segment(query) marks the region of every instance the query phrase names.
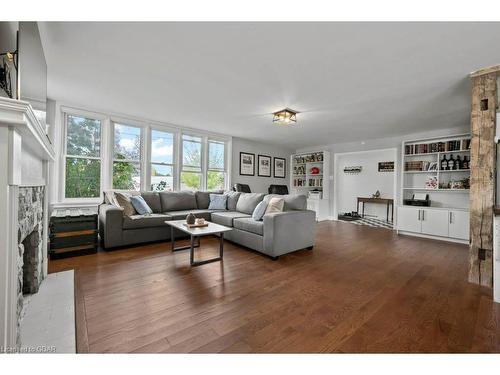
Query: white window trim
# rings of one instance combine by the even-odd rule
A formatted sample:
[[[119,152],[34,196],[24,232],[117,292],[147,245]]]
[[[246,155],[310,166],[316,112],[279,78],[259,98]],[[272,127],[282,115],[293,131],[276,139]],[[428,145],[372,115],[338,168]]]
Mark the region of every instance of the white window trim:
[[[221,134],[183,127],[161,122],[135,118],[127,115],[106,112],[81,109],[73,105],[56,101],[56,120],[60,125],[59,130],[55,130],[56,137],[55,142],[58,146],[60,151],[55,168],[58,182],[57,193],[57,201],[50,204],[64,206],[88,206],[98,204],[103,201],[102,194],[107,190],[112,189],[112,170],[114,155],[114,123],[133,126],[141,128],[141,190],[150,190],[151,144],[151,129],[172,133],[174,137],[174,160],[173,171],[174,191],[180,191],[180,175],[182,168],[182,134],[200,137],[202,138],[202,183],[201,190],[206,190],[206,175],[208,171],[208,150],[208,140],[224,142],[225,146],[225,170],[226,174],[225,189],[229,189],[231,185],[232,169],[232,137]],[[67,128],[66,115],[87,117],[101,121],[101,148],[100,159],[101,163],[100,198],[65,198],[66,140]]]
[[[61,167],[59,171],[60,175],[59,194],[60,202],[65,203],[100,203],[103,189],[103,184],[105,176],[104,165],[103,158],[104,160],[105,151],[104,130],[106,118],[100,114],[91,112],[65,108],[61,108],[62,116],[61,116],[63,124],[62,135],[60,146],[61,151],[60,162]],[[87,198],[83,197],[79,198],[66,198],[65,194],[66,186],[66,160],[68,157],[73,158],[77,157],[78,158],[100,160],[100,188],[99,197],[91,198]],[[100,132],[101,138],[100,153],[100,157],[82,157],[67,154],[67,122],[68,116],[83,117],[100,121]]]
[[[164,127],[154,126],[148,126],[147,132],[148,134],[148,138],[146,144],[148,148],[147,153],[147,167],[146,186],[145,190],[149,191],[151,187],[151,167],[153,164],[157,165],[172,166],[173,187],[174,191],[178,190],[176,187],[176,181],[178,174],[177,165],[178,167],[178,157],[177,148],[179,147],[177,142],[178,136],[178,131]],[[172,164],[156,162],[152,161],[152,149],[151,145],[152,141],[152,131],[157,131],[159,132],[171,134],[173,139]]]
[[[114,189],[113,182],[113,172],[114,174],[113,166],[115,162],[135,163],[136,165],[138,162],[140,169],[140,180],[139,191],[144,190],[145,184],[145,167],[144,162],[145,158],[144,141],[146,130],[147,130],[145,126],[142,126],[133,122],[127,122],[121,119],[117,122],[117,118],[113,117],[111,120],[111,126],[110,126],[112,141],[112,147],[110,151],[110,160],[111,164],[110,166],[111,178],[110,185],[111,189]],[[140,130],[139,137],[140,146],[139,155],[139,160],[131,159],[115,159],[114,149],[115,147],[115,125],[119,125],[127,127],[137,128]]]

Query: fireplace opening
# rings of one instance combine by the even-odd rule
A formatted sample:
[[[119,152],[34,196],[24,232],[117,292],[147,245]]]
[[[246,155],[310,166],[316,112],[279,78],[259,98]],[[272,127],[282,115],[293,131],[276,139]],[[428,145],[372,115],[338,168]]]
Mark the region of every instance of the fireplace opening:
[[[23,281],[22,294],[32,294],[37,293],[40,285],[42,273],[42,261],[40,258],[42,255],[42,251],[41,231],[38,224],[36,225],[32,232],[22,241],[23,251],[23,265],[22,269],[23,277],[22,276]]]

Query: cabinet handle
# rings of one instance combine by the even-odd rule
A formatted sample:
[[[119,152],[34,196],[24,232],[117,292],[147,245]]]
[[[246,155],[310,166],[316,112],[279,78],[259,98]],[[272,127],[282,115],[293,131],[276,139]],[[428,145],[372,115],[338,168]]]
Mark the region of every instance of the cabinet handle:
[[[420,217],[421,213],[420,214],[421,210],[418,210],[418,221],[420,221]]]
[[[449,215],[449,223],[452,224],[452,213],[450,210]]]
[[[425,213],[424,215],[425,211],[423,209],[422,211],[422,221],[426,220],[425,219]]]

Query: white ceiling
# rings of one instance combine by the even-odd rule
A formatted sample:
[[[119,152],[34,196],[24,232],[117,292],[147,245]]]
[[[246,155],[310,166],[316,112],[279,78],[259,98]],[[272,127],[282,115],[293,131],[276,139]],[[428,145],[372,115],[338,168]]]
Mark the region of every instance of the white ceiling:
[[[104,110],[278,144],[301,147],[392,136],[433,129],[460,126],[469,123],[470,89],[468,73],[479,68],[500,63],[500,23],[44,23],[40,25],[48,68],[48,97],[86,107]],[[300,110],[297,126],[283,127],[272,124],[270,113],[285,107]]]

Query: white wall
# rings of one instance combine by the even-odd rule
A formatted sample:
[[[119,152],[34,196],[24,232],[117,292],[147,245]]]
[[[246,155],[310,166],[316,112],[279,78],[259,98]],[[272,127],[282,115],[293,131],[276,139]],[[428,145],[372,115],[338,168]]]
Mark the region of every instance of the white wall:
[[[335,177],[337,189],[337,207],[338,213],[356,211],[357,197],[370,197],[379,189],[382,198],[394,198],[394,172],[378,172],[378,162],[391,161],[395,161],[395,150],[387,149],[372,151],[343,154],[339,154],[337,158],[337,172]],[[365,215],[370,215],[385,220],[387,211],[385,205],[367,203],[365,206]],[[343,171],[346,166],[362,166],[362,170],[360,173],[350,174]],[[361,213],[361,203],[359,209]]]
[[[397,161],[396,165],[397,187],[395,196],[396,198],[395,205],[401,204],[400,190],[401,178],[401,150],[402,142],[406,140],[410,140],[437,137],[442,137],[457,134],[470,133],[470,125],[468,124],[461,127],[446,129],[438,129],[433,131],[421,132],[417,132],[409,134],[383,138],[367,140],[356,142],[332,144],[327,144],[323,146],[310,147],[306,148],[298,149],[297,152],[305,152],[317,150],[325,150],[330,151],[332,158],[330,176],[333,176],[335,167],[334,154],[339,153],[374,150],[392,148],[397,148]],[[333,199],[334,183],[333,178],[330,182],[330,197],[331,211],[333,214]]]
[[[232,146],[232,184],[239,183],[249,184],[252,192],[268,193],[268,186],[272,184],[287,185],[289,188],[289,167],[290,155],[293,154],[293,149],[289,148],[285,148],[269,144],[260,143],[241,138],[233,137]],[[274,178],[274,162],[272,158],[272,165],[271,177],[259,177],[257,174],[257,162],[258,154],[270,156],[271,158],[278,157],[286,159],[286,173],[285,178]],[[240,152],[255,153],[255,161],[256,165],[255,176],[241,176],[239,173],[239,160]]]

